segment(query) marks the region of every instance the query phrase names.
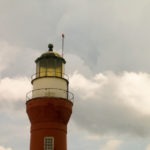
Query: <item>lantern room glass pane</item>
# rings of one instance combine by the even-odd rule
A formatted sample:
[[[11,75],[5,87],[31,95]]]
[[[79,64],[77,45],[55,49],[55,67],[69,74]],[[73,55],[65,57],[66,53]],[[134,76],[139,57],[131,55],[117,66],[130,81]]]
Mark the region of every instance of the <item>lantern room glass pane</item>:
[[[39,71],[40,73],[39,68],[39,61],[36,65],[36,77],[39,77]]]
[[[53,58],[52,60],[52,58],[48,60],[47,65],[47,76],[55,76],[55,59]]]
[[[62,61],[55,58],[51,59],[48,60],[47,69],[47,75],[50,76],[54,76],[61,77],[62,73],[61,67],[62,69],[61,64],[62,66]]]
[[[60,60],[56,62],[56,76],[61,77],[62,77],[62,61]]]
[[[46,72],[47,70],[46,65],[47,67],[47,63],[46,59],[44,59],[40,61],[40,71],[39,69],[40,73],[40,77],[46,76]]]
[[[65,67],[63,63],[62,64],[62,77],[64,77],[65,69]]]

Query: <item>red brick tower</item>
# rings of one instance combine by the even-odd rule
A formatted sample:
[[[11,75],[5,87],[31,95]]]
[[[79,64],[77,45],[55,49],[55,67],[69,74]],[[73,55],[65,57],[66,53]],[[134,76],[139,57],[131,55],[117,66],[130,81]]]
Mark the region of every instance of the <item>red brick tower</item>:
[[[36,74],[32,76],[32,80],[31,82],[33,86],[33,90],[27,94],[26,110],[31,124],[30,150],[67,150],[67,124],[71,116],[73,103],[72,102],[73,98],[73,94],[70,93],[68,88],[69,82],[67,77],[64,73],[64,65],[66,62],[62,56],[55,52],[53,52],[53,45],[49,43],[49,52],[43,53],[40,57],[35,60],[36,64]]]

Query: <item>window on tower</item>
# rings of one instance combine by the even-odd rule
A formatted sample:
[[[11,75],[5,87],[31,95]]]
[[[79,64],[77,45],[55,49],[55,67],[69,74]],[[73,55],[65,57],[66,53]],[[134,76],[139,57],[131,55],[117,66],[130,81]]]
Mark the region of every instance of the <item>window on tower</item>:
[[[54,150],[54,138],[52,137],[45,137],[44,140],[44,150]]]

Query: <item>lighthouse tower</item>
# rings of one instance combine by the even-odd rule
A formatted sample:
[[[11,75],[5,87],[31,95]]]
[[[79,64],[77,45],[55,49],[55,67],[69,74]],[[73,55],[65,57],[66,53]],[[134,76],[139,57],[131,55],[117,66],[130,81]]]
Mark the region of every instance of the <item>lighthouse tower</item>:
[[[64,70],[64,66],[66,62],[64,58],[59,54],[53,51],[53,44],[48,44],[49,50],[43,54],[35,60],[36,66],[36,73],[32,77],[31,82],[33,86],[33,90],[27,94],[26,110],[31,124],[30,150],[67,150],[67,125],[71,115],[72,111],[73,101],[72,103],[73,98],[73,94],[69,93],[69,82],[68,78],[65,74]]]

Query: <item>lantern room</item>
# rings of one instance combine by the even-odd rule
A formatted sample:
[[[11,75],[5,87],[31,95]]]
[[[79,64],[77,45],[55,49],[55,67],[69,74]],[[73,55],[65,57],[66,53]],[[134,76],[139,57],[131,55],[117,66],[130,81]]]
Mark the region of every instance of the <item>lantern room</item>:
[[[36,64],[36,75],[37,79],[39,77],[49,76],[54,77],[52,76],[59,77],[63,77],[64,75],[64,65],[66,62],[64,58],[59,54],[55,52],[53,52],[53,45],[51,44],[48,45],[49,51],[43,54],[38,58],[35,60]]]

